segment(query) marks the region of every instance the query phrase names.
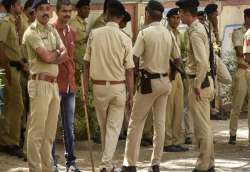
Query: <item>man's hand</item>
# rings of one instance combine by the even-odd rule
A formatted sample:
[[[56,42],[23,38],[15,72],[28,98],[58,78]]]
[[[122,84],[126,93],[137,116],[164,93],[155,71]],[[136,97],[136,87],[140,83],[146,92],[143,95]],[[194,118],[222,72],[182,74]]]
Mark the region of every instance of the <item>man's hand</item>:
[[[199,88],[194,88],[194,93],[195,91],[197,101],[200,101],[201,99],[200,95],[201,89]]]
[[[87,105],[88,101],[88,94],[86,92],[83,96],[82,94],[82,100],[83,106]]]
[[[244,58],[247,63],[250,63],[250,53],[246,53],[245,55],[244,53]]]

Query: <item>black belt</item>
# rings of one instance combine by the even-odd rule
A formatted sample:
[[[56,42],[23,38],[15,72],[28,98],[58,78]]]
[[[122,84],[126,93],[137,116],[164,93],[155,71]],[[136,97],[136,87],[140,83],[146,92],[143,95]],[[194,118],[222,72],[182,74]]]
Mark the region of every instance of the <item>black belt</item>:
[[[12,67],[14,67],[18,70],[21,70],[22,68],[22,63],[20,61],[16,61],[12,60],[8,62],[10,63],[8,64]]]
[[[168,76],[168,73],[161,74],[157,73],[152,74],[148,72],[145,70],[140,70],[140,75],[142,75],[146,78],[151,79],[158,79],[159,78]]]
[[[188,74],[188,78],[191,79],[195,79],[196,77],[196,75],[192,75]],[[211,73],[209,72],[208,71],[206,75],[208,76],[211,76]]]

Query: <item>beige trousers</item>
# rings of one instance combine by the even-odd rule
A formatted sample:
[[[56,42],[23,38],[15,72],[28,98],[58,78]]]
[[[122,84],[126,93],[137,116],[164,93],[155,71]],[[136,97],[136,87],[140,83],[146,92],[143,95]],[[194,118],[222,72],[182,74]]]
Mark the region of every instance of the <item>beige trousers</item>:
[[[192,114],[190,112],[188,105],[188,96],[189,88],[188,79],[184,79],[183,81],[184,91],[184,103],[183,118],[182,127],[183,125],[184,135],[185,137],[189,137],[192,138],[194,132],[193,123]]]
[[[212,80],[210,76],[210,87],[201,90],[201,100],[198,100],[194,91],[194,86],[193,88],[194,80],[189,80],[189,92],[188,96],[189,108],[191,113],[193,117],[194,129],[195,136],[199,147],[200,153],[196,165],[196,169],[205,171],[214,166],[214,154],[213,135],[212,130],[210,122],[210,102],[212,99],[214,95],[214,88]]]
[[[4,90],[4,105],[0,120],[0,145],[14,145],[19,146],[20,141],[21,127],[21,120],[23,113],[24,106],[23,108],[22,92],[20,82],[20,71],[17,71],[16,68],[10,67],[11,79],[11,84],[6,84]]]
[[[112,159],[115,152],[118,141],[119,136],[123,122],[126,100],[126,88],[125,84],[116,84],[114,85],[93,85],[94,103],[98,122],[100,126],[101,133],[102,151],[102,157],[100,167],[100,169],[106,168],[109,172],[113,168]]]
[[[135,101],[130,120],[128,129],[128,133],[126,142],[125,155],[123,165],[126,166],[135,166],[139,156],[140,144],[143,130],[145,122],[147,118],[148,113],[152,107],[153,109],[153,124],[154,128],[153,147],[153,152],[151,158],[151,165],[159,165],[160,163],[163,150],[165,133],[165,113],[168,95],[170,94],[171,88],[171,84],[168,77],[163,77],[165,78],[151,80],[153,93],[147,94],[141,94],[139,89],[135,96]]]
[[[230,116],[230,134],[231,136],[235,136],[237,132],[238,125],[238,121],[242,107],[244,103],[246,97],[250,92],[250,86],[249,88],[250,80],[250,70],[238,69],[235,74],[233,86],[233,95],[232,108]],[[250,110],[248,112],[248,125],[250,128]],[[249,101],[248,105],[248,109],[250,109],[250,101]],[[250,141],[250,137],[249,135],[249,139]]]
[[[177,72],[175,78],[176,79],[171,82],[172,86],[172,90],[168,98],[166,109],[166,113],[165,140],[165,146],[176,145],[182,144],[181,143],[182,139],[181,138],[181,133],[183,116],[184,100],[184,90],[181,75]]]
[[[29,168],[29,172],[52,172],[52,158],[51,154],[53,141],[54,141],[57,127],[57,123],[60,105],[58,85],[55,82],[54,84],[44,81],[30,80],[28,83],[28,89],[30,100],[30,112],[28,128],[27,149],[27,155]]]
[[[143,138],[146,139],[152,139],[153,137],[153,109],[151,108],[148,114],[145,124],[143,131]]]

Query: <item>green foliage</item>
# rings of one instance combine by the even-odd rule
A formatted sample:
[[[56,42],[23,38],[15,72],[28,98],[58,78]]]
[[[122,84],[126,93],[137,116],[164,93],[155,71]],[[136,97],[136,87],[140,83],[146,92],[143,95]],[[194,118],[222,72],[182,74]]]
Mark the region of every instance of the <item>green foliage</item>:
[[[223,61],[227,67],[227,68],[229,71],[232,77],[233,75],[234,77],[235,69],[236,69],[235,56],[236,56],[234,51],[228,51],[228,52],[223,59]],[[228,85],[222,85],[221,89],[220,90],[220,94],[222,98],[224,104],[231,103],[232,101],[232,84]]]
[[[80,72],[77,72],[76,78],[77,82],[77,87],[78,85],[76,96],[76,106],[75,117],[76,115],[75,122],[75,135],[77,140],[80,140],[87,139],[87,136],[86,123],[84,110],[81,97],[82,95],[81,91],[81,87]],[[91,133],[93,137],[93,135],[98,129],[98,123],[96,117],[95,111],[93,103],[93,93],[92,86],[90,86],[89,93],[88,113],[89,120]]]

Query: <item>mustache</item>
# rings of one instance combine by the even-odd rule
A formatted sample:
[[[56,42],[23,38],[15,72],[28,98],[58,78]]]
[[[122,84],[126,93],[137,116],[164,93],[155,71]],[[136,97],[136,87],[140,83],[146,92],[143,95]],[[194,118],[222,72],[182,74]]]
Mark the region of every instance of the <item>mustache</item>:
[[[63,17],[66,19],[71,18],[71,16],[67,15]]]
[[[41,17],[45,18],[43,17],[48,17],[49,19],[49,14],[45,14]]]

